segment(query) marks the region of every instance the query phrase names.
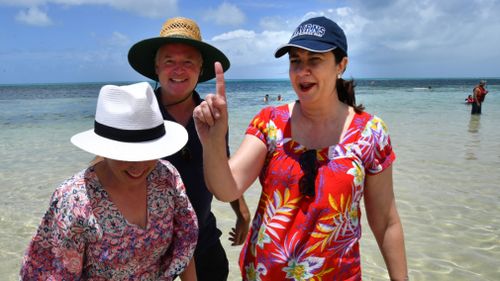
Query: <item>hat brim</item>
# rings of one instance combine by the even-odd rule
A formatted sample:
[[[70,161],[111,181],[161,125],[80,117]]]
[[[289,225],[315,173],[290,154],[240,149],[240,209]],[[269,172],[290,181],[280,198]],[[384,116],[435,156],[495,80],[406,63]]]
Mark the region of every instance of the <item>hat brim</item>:
[[[180,37],[156,37],[154,38],[146,39],[138,42],[130,48],[128,55],[129,64],[139,73],[155,81],[158,81],[158,77],[155,70],[155,58],[157,50],[162,46],[168,43],[183,43],[194,47],[202,53],[203,61],[202,72],[197,82],[203,82],[215,78],[214,63],[217,61],[221,63],[224,71],[228,70],[230,66],[229,59],[219,50],[211,45],[201,41]]]
[[[331,46],[333,45],[329,43],[325,43],[317,41],[305,40],[301,40],[303,41],[297,41],[293,44],[286,44],[279,47],[275,52],[275,58],[278,58],[289,52],[290,47],[294,47],[307,50],[308,51],[319,53],[323,53],[331,51],[337,48],[336,46]]]
[[[173,154],[180,150],[187,143],[188,137],[186,129],[181,125],[177,123],[169,121],[164,121],[166,134],[162,137],[155,140],[133,143],[135,142],[125,142],[117,141],[102,137],[94,133],[93,129],[76,134],[71,138],[71,142],[76,146],[83,150],[98,156],[121,161],[145,161],[159,159]]]

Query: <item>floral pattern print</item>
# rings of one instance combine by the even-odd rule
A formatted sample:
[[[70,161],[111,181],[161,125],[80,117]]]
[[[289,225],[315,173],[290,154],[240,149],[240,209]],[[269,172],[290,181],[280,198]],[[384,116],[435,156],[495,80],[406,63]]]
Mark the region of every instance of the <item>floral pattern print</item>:
[[[168,162],[160,160],[153,171],[148,176],[147,196],[148,218],[146,228],[128,223],[110,199],[98,179],[93,166],[88,168],[73,176],[56,189],[51,199],[50,206],[43,219],[24,256],[21,271],[21,280],[172,280],[184,270],[193,255],[196,244],[198,232],[196,215],[188,199],[180,176],[175,168]]]
[[[256,136],[267,145],[268,153],[265,164],[259,177],[262,188],[262,192],[249,235],[240,255],[240,264],[243,280],[361,280],[361,274],[359,250],[359,240],[361,236],[361,217],[360,202],[362,198],[366,175],[377,174],[392,164],[395,158],[386,126],[380,118],[366,113],[355,114],[348,128],[339,144],[317,150],[318,174],[316,178],[314,198],[305,197],[299,192],[298,183],[303,173],[298,162],[300,155],[308,149],[291,138],[290,114],[287,104],[277,107],[267,107],[254,117],[247,130],[247,134]]]

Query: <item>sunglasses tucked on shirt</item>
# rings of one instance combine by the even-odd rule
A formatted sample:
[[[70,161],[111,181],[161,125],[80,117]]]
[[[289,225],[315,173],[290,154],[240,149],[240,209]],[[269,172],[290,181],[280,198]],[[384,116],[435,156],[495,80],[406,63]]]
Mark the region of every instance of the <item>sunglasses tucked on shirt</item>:
[[[316,156],[316,150],[308,150],[300,155],[299,162],[300,166],[304,173],[302,177],[300,178],[299,183],[299,189],[302,195],[309,197],[315,197],[315,180],[318,172],[318,168]]]

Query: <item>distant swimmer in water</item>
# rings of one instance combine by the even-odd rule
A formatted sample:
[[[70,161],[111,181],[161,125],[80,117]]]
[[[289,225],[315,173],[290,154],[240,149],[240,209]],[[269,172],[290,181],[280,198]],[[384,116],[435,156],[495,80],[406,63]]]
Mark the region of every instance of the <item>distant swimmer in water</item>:
[[[281,101],[282,100],[282,96],[279,94],[277,97],[277,101]]]
[[[264,102],[266,102],[266,104],[269,100],[269,96],[267,93],[264,97]]]
[[[473,103],[474,101],[473,97],[472,95],[468,95],[468,96],[465,100],[466,103],[469,104]]]

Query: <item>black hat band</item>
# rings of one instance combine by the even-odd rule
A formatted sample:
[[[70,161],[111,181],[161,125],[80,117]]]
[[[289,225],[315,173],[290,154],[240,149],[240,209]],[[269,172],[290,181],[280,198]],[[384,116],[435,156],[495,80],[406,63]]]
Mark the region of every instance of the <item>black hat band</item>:
[[[118,141],[125,142],[141,142],[153,140],[160,138],[166,134],[165,127],[163,123],[156,127],[148,129],[136,130],[128,130],[113,128],[95,121],[94,128],[94,132],[98,135],[102,137]]]

